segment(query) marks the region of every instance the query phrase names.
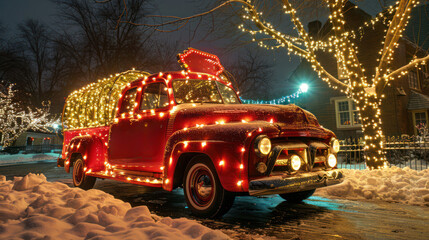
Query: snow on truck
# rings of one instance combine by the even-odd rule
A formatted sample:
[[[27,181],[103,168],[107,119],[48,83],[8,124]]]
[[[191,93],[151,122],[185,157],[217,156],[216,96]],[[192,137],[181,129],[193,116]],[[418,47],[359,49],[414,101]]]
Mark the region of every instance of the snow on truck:
[[[195,215],[205,217],[220,217],[232,207],[235,196],[242,195],[256,196],[278,194],[287,201],[298,202],[310,197],[317,188],[340,183],[344,177],[341,171],[336,168],[339,143],[332,132],[320,126],[314,115],[294,105],[258,105],[242,104],[237,94],[232,87],[217,56],[190,48],[179,56],[179,61],[186,70],[175,72],[166,72],[154,74],[133,70],[102,79],[70,94],[66,101],[63,112],[64,140],[62,155],[58,160],[58,166],[64,167],[68,173],[72,166],[73,184],[86,190],[92,188],[97,178],[107,179],[160,188],[170,191],[178,187],[183,187],[186,201],[189,208]]]

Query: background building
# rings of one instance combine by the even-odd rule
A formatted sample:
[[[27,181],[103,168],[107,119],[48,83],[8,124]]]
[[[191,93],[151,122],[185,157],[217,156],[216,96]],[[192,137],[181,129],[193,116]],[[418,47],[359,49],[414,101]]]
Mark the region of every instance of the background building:
[[[429,77],[427,65],[411,70],[401,78],[391,82],[384,90],[385,97],[381,106],[384,135],[389,136],[414,135],[418,134],[418,126],[426,125],[428,121],[429,97]],[[309,62],[302,61],[288,80],[291,85],[296,85],[304,81],[310,86],[309,91],[300,98],[297,104],[315,114],[321,125],[334,131],[340,139],[359,137],[363,136],[359,114],[353,101],[344,94],[332,89],[315,74]],[[358,56],[370,79],[377,64],[378,50],[382,47],[384,32],[387,28],[381,22],[373,27],[358,29],[372,17],[360,9],[354,8],[354,5],[348,2],[345,16],[348,27],[356,33],[355,43],[360,51]],[[417,21],[421,18],[427,19],[429,10],[428,4],[415,8],[409,25],[405,36],[400,39],[399,46],[396,50],[392,69],[396,69],[408,63],[413,56],[424,56],[427,52],[428,39],[423,35],[429,33],[429,24],[425,21]],[[332,28],[329,23],[322,25],[318,20],[308,24],[309,32],[315,39],[327,40]],[[331,73],[341,79],[341,71],[335,59],[320,52],[318,55],[325,68]],[[420,36],[420,32],[425,33]]]

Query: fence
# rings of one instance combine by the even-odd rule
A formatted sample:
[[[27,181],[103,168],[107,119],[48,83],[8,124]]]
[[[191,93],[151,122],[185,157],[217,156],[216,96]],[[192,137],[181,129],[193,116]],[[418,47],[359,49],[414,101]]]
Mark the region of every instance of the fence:
[[[418,136],[403,136],[401,137],[387,137],[385,140],[385,148],[384,148],[388,162],[391,166],[408,167],[417,170],[429,169],[429,139]],[[366,169],[364,158],[363,143],[362,139],[350,138],[346,140],[340,141],[341,149],[338,155],[338,168],[357,169]]]
[[[4,152],[12,154],[16,154],[20,152],[27,153],[45,153],[53,151],[51,150],[56,150],[61,151],[62,147],[62,144],[44,144],[42,145],[38,145],[18,146],[9,146],[2,150]]]

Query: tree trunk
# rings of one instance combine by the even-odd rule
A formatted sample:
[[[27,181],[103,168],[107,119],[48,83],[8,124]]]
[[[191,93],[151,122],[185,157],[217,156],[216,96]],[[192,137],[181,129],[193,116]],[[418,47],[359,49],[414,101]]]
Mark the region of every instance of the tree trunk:
[[[362,123],[362,128],[364,135],[364,144],[365,158],[366,164],[369,169],[379,169],[383,168],[387,166],[387,161],[383,147],[384,147],[384,141],[383,136],[381,116],[381,112],[379,102],[379,100],[373,95],[365,97],[367,98],[356,104],[359,106]]]

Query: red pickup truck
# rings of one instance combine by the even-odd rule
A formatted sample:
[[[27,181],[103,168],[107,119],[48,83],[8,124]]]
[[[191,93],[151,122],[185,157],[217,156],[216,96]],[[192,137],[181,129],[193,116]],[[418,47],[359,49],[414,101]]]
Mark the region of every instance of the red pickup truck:
[[[89,85],[69,95],[63,112],[64,140],[62,156],[58,161],[58,166],[64,167],[68,173],[73,166],[73,184],[84,189],[93,188],[96,178],[112,179],[135,184],[162,188],[169,191],[182,186],[187,204],[194,214],[205,217],[220,217],[232,207],[235,196],[244,195],[258,196],[272,194],[278,194],[287,201],[298,202],[310,197],[317,188],[342,182],[344,177],[341,171],[336,168],[339,143],[332,132],[320,126],[314,115],[294,105],[253,105],[243,104],[223,73],[223,68],[216,56],[193,49],[189,49],[178,57],[186,71],[151,74],[135,71],[118,74]]]

